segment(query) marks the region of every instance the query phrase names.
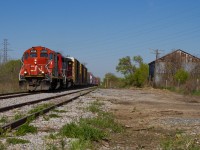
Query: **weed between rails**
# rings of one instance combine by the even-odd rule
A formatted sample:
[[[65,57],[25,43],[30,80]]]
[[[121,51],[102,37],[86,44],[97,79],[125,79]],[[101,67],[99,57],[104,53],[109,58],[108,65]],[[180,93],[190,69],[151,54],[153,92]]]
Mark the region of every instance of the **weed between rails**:
[[[21,144],[30,143],[30,141],[22,139],[16,138],[9,138],[5,141],[9,144]]]
[[[92,118],[81,118],[78,123],[73,122],[69,124],[67,124],[61,128],[58,134],[50,134],[48,138],[56,142],[58,144],[52,143],[47,143],[46,148],[49,149],[65,149],[66,147],[66,143],[65,138],[76,138],[70,142],[70,149],[73,150],[82,149],[80,150],[91,149],[95,149],[98,147],[96,143],[97,142],[108,139],[109,136],[111,132],[119,132],[123,131],[123,127],[117,123],[116,123],[112,114],[107,112],[102,111],[101,109],[104,104],[98,101],[94,101],[96,102],[91,103],[87,110],[91,112],[96,114],[96,117]],[[21,126],[15,131],[15,135],[18,136],[23,136],[27,134],[28,133],[37,133],[37,128],[29,124],[34,118],[35,117],[30,117],[25,124]],[[9,138],[8,140],[7,138],[7,143],[13,144],[22,143],[28,143],[29,141],[18,139],[13,138],[13,139]],[[38,106],[30,111],[29,112],[29,113],[33,113],[39,111],[43,109],[51,106],[53,104],[45,104]],[[61,117],[58,115],[53,113],[44,117],[47,119],[57,117]],[[17,114],[16,116],[15,114],[15,119],[20,118],[23,116],[21,114]],[[59,110],[54,110],[54,112],[58,112],[62,113],[67,111]],[[4,145],[2,143],[1,142],[0,145],[2,144],[2,149]],[[59,144],[55,141],[60,141],[60,143]]]
[[[0,150],[6,150],[6,146],[0,141]]]
[[[23,136],[27,134],[28,133],[37,133],[37,128],[31,125],[28,124],[30,123],[26,123],[24,124],[17,129],[15,133],[17,137],[18,136]]]
[[[65,113],[69,111],[63,110],[54,109],[53,111],[59,113]]]
[[[39,105],[32,109],[28,112],[30,114],[38,112],[46,108],[53,106],[55,104],[50,103],[47,103]]]
[[[16,115],[15,113],[14,120],[17,120],[22,118],[26,115],[20,113],[17,113]]]

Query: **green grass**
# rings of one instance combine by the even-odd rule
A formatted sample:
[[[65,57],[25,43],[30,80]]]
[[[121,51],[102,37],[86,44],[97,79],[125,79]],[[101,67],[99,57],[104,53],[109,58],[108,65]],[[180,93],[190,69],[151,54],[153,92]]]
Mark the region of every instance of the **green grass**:
[[[198,91],[194,91],[193,90],[192,95],[199,96],[200,96],[200,90]]]
[[[72,141],[70,145],[70,149],[68,150],[81,150],[92,149],[92,147],[93,147],[91,142],[90,141],[78,140],[74,140],[76,141]]]
[[[113,115],[109,113],[102,112],[98,114],[98,117],[92,118],[81,119],[81,122],[85,122],[84,123],[89,125],[94,126],[102,130],[116,132],[120,132],[124,129],[123,128],[121,125],[114,121],[114,119]]]
[[[46,150],[59,150],[59,148],[54,144],[47,144],[46,146]]]
[[[0,150],[6,150],[6,146],[0,141]]]
[[[27,134],[28,133],[37,133],[37,128],[33,126],[28,124],[29,123],[26,123],[24,124],[17,129],[15,133],[17,136],[23,136]]]
[[[6,141],[7,143],[12,144],[21,144],[30,143],[30,141],[22,139],[14,138],[8,138]]]
[[[22,118],[26,115],[20,114],[22,113],[17,113],[16,115],[15,113],[14,120],[17,120]]]
[[[62,117],[56,114],[49,114],[49,117],[52,118],[59,118]]]
[[[106,137],[106,136],[105,132],[103,132],[99,129],[88,125],[88,124],[81,122],[79,123],[81,124],[77,124],[73,122],[71,123],[66,125],[62,127],[61,131],[60,129],[60,134],[67,137],[72,138],[78,138],[83,140],[98,141]]]
[[[57,135],[56,135],[52,133],[48,136],[49,139],[53,139],[53,140],[57,139]]]
[[[200,149],[200,145],[199,142],[200,136],[197,136],[185,135],[181,133],[178,133],[173,136],[165,137],[166,138],[162,139],[161,144],[160,144],[162,149],[165,150],[198,150]]]
[[[92,112],[93,113],[98,113],[99,112],[101,107],[103,104],[104,103],[97,101],[92,102],[91,104],[87,109],[87,110]]]
[[[63,110],[54,109],[53,111],[59,113],[65,113],[69,111]]]
[[[43,115],[43,117],[45,121],[49,121],[50,118],[58,118],[62,117],[56,114],[50,114],[48,115]]]
[[[30,114],[38,112],[46,108],[53,106],[55,104],[50,103],[47,103],[39,105],[32,109],[28,112]]]
[[[76,138],[79,140],[71,142],[71,150],[75,150],[80,149],[80,150],[91,149],[93,141],[97,142],[99,141],[107,138],[111,132],[119,132],[123,131],[123,127],[116,122],[115,123],[114,117],[111,113],[105,112],[102,111],[101,108],[103,104],[98,101],[96,101],[92,103],[91,104],[87,109],[93,113],[97,113],[97,117],[93,118],[85,118],[80,119],[78,123],[73,122],[62,127],[62,128],[59,133],[61,134],[59,135],[65,136],[71,138]]]
[[[2,118],[1,116],[0,123],[7,123],[8,121],[8,117],[4,116]]]
[[[95,126],[101,129],[106,129],[116,132],[121,132],[123,130],[122,126],[115,122],[114,120],[114,116],[110,113],[102,111],[101,108],[103,104],[102,102],[96,101],[92,103],[91,104],[88,108],[88,110],[92,112],[93,113],[97,113],[98,115],[98,117],[94,118],[85,119],[81,119],[81,121],[86,123],[87,124],[91,124],[89,125]]]

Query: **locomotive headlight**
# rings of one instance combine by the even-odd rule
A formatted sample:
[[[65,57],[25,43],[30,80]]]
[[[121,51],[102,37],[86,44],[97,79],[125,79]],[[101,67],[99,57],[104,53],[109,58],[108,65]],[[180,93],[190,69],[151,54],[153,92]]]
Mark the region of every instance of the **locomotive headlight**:
[[[42,71],[42,74],[44,74],[44,71]]]
[[[27,74],[27,71],[25,69],[24,74]]]

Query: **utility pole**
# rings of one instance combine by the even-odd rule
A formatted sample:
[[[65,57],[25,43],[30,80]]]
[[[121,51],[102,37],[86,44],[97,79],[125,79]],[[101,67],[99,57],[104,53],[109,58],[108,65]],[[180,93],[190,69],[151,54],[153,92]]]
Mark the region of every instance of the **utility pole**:
[[[2,52],[0,50],[0,65],[2,62]]]
[[[109,78],[107,76],[106,81],[106,88],[110,87],[109,86]]]
[[[153,54],[156,54],[156,60],[159,59],[159,54],[162,54],[160,52],[164,50],[154,49],[150,49],[153,50]]]
[[[4,47],[3,50],[3,63],[6,63],[8,58],[7,52],[8,50],[8,39],[4,39],[3,46]]]
[[[159,54],[162,54],[159,52],[164,50],[154,49],[149,49],[153,51],[153,52],[151,53],[156,54],[156,59],[154,65],[154,69],[153,82],[153,87],[156,83],[156,79],[154,78],[156,78],[156,74],[159,73],[160,68],[158,67],[160,67],[158,63],[157,65],[157,61],[159,58]]]

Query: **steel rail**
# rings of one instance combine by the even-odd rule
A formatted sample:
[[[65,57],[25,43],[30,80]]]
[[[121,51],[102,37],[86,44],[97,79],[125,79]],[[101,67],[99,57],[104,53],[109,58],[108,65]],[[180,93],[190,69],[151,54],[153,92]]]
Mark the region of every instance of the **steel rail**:
[[[47,101],[53,99],[61,97],[68,95],[75,94],[73,93],[78,93],[78,92],[86,90],[87,89],[83,89],[81,90],[72,92],[59,95],[49,97],[37,100],[35,100],[31,101],[18,104],[8,106],[4,107],[2,107],[0,108],[0,112],[3,112],[11,110],[17,108],[22,107],[28,105],[35,104],[43,101]],[[86,88],[89,89],[91,88]]]
[[[91,89],[87,89],[87,92],[84,93],[69,99],[65,101],[61,102],[49,107],[35,113],[29,115],[13,122],[5,125],[1,127],[0,128],[0,135],[1,135],[6,132],[8,132],[14,129],[15,129],[20,126],[24,124],[28,121],[30,121],[30,117],[32,119],[31,122],[34,119],[38,118],[39,116],[44,114],[57,107],[61,106],[70,102],[80,97],[81,96],[85,95],[93,91],[95,89],[93,88]],[[82,90],[80,91],[78,92],[80,92],[84,91]]]
[[[21,97],[29,95],[38,94],[36,93],[29,93],[25,92],[23,93],[17,93],[2,95],[0,95],[0,100],[3,99],[7,99],[17,97]]]
[[[8,93],[4,93],[0,94],[0,96],[4,96],[9,95],[18,94],[29,93],[27,92],[23,91],[25,92],[16,92]]]

